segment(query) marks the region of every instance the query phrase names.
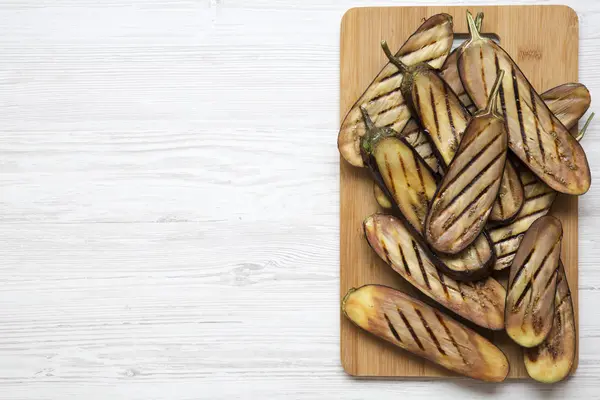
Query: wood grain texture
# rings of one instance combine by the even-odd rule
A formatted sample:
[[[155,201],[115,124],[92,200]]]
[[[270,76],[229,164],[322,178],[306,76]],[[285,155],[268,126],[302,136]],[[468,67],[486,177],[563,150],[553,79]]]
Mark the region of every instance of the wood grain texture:
[[[576,375],[561,385],[551,386],[515,381],[493,386],[469,380],[356,380],[343,373],[339,353],[339,156],[336,146],[339,112],[339,23],[345,11],[352,6],[390,5],[384,1],[192,0],[0,0],[0,268],[0,399],[167,399],[171,400],[292,399],[439,399],[441,394],[462,398],[592,399],[600,389],[600,318],[596,309],[600,301],[600,185],[580,199],[580,362]],[[580,16],[580,77],[594,94],[600,93],[600,5],[584,0],[567,1]],[[600,129],[593,123],[583,143],[589,153],[600,152]],[[593,176],[600,167],[600,159],[590,157]],[[476,4],[494,4],[498,1],[480,0]]]
[[[565,6],[489,6],[475,8],[473,12],[483,11],[485,16],[482,31],[497,34],[504,49],[511,55],[539,93],[564,82],[578,81],[579,21],[574,10]],[[420,24],[423,19],[441,12],[453,15],[455,33],[468,32],[465,17],[468,7],[370,7],[352,9],[344,15],[341,26],[340,79],[340,121],[387,60],[378,44],[386,39],[394,52]],[[361,230],[363,219],[379,209],[372,194],[372,181],[365,171],[351,166],[340,159],[340,284],[342,297],[350,288],[372,283],[388,285],[425,299],[423,295],[402,279],[370,249]],[[348,319],[341,317],[341,358],[344,369],[351,375],[362,376],[445,377],[453,374],[429,362],[400,351],[354,326]],[[564,232],[561,255],[572,291],[577,320],[578,282],[578,198],[571,196],[559,196],[551,212],[561,220]],[[503,333],[490,333],[486,336],[499,345],[511,361],[509,378],[527,378],[521,350]],[[573,373],[578,365],[575,360]]]

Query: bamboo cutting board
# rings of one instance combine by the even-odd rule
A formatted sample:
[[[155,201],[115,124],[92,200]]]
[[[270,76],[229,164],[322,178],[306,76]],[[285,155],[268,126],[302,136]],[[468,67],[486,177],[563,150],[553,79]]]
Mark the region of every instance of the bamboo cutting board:
[[[494,33],[498,35],[501,45],[514,59],[539,93],[562,83],[578,81],[578,19],[574,10],[566,6],[503,6],[459,7],[386,7],[352,8],[344,15],[341,25],[340,76],[340,122],[354,103],[387,61],[380,47],[380,40],[387,40],[393,52],[418,28],[425,18],[443,12],[454,16],[454,33],[467,34],[466,11],[485,13],[482,28],[482,33]],[[420,298],[425,298],[404,281],[371,250],[362,233],[362,221],[369,215],[379,210],[373,196],[372,181],[365,170],[353,167],[340,158],[340,301],[348,289],[370,283],[378,283],[394,287]],[[357,376],[390,377],[447,377],[453,374],[427,361],[419,359],[361,330],[341,316],[341,358],[343,367],[347,373]],[[578,324],[578,198],[559,195],[551,213],[562,221],[564,232],[561,257],[566,269],[574,303],[577,328]],[[501,347],[508,357],[511,367],[509,378],[527,378],[521,351],[504,333],[492,333],[478,330]],[[576,359],[572,372],[578,367]]]

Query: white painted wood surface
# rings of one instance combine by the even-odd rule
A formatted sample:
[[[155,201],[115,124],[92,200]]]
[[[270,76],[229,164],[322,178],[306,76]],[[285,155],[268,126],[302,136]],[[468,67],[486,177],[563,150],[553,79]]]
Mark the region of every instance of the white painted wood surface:
[[[338,125],[339,23],[344,11],[352,6],[406,3],[362,1],[104,0],[0,0],[0,395],[1,399],[371,399],[508,398],[600,399],[600,185],[595,185],[580,201],[580,365],[575,377],[553,388],[519,381],[494,386],[468,380],[422,381],[355,380],[345,375],[339,364],[338,221],[338,155],[335,143]],[[594,95],[600,92],[600,2],[565,1],[580,14],[580,75]],[[594,176],[600,169],[600,121],[595,121],[585,140]]]

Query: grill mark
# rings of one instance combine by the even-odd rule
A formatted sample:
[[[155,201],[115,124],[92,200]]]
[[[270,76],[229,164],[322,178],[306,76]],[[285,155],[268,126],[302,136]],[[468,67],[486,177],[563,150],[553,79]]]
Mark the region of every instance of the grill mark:
[[[499,95],[501,103],[502,112],[505,123],[505,128],[506,126],[507,131],[509,131],[507,114],[506,109],[506,104],[504,95],[503,84],[503,80],[500,84],[499,91]],[[497,74],[500,69],[498,56],[496,51],[494,49],[494,54],[496,70],[496,76]],[[510,140],[510,136],[509,134],[509,138]]]
[[[412,244],[414,252],[415,252],[419,266],[422,276],[428,289],[431,289],[430,283],[426,273],[422,259],[416,243],[415,241],[411,239]]]
[[[513,225],[522,220],[531,216],[535,216],[534,215],[543,213],[540,217],[544,215],[548,212],[549,208],[550,207],[543,209],[529,214],[525,216],[520,217],[516,219],[512,222]]]
[[[458,291],[460,295],[463,302],[467,301],[465,299],[465,295],[462,289],[462,284],[461,286],[460,281],[457,286],[458,286]]]
[[[436,312],[434,312],[438,320],[444,329],[445,332],[447,336],[450,340],[461,358],[464,364],[468,364],[464,356],[461,351],[459,346],[448,327],[443,319],[443,317]]]
[[[507,241],[511,240],[520,236],[524,234],[524,230],[523,232],[515,233],[508,237],[500,239],[500,240],[494,242],[494,245],[497,245]],[[503,226],[502,228],[504,228]]]
[[[482,80],[483,84],[484,92],[486,95],[487,96],[488,95],[488,91],[487,84],[485,76],[485,71],[483,57],[483,48],[481,47],[479,48],[480,62],[480,67]]]
[[[419,179],[421,187],[421,191],[424,195],[426,193],[425,186],[425,184],[421,167],[419,160],[417,158],[416,154],[413,152],[412,154]]]
[[[388,158],[387,153],[384,153],[384,160],[387,174],[388,174],[391,187],[394,198],[398,198],[396,190],[395,184],[392,173]]]
[[[529,253],[526,257],[518,271],[516,272],[514,277],[510,285],[510,289],[508,290],[512,290],[519,278],[526,269],[528,263],[532,256],[534,251],[535,251],[535,248],[532,248]]]
[[[473,246],[473,248],[475,252],[477,260],[479,265],[483,265],[482,259],[480,253],[479,254],[479,249],[476,242],[475,242]]]
[[[420,349],[423,351],[425,350],[423,345],[416,334],[413,328],[405,316],[399,308],[397,308],[397,310],[399,314],[405,325],[409,331],[413,339]]]
[[[518,84],[514,68],[514,64],[511,68],[511,74],[512,78],[514,95],[518,118],[521,136],[523,144],[523,148],[528,164],[530,161],[531,157],[524,126],[521,104],[519,92]]]
[[[513,310],[515,310],[519,308],[524,299],[526,294],[531,290],[532,283],[533,282],[529,281],[521,294],[517,300],[517,301],[513,307]]]
[[[558,140],[556,140],[556,132],[554,118],[550,118],[551,124],[552,133],[555,139],[554,140],[554,144],[556,156],[556,160],[561,160],[561,158],[559,152],[558,144]]]
[[[403,157],[399,152],[398,154],[398,158],[402,171],[407,187],[410,188],[411,186],[410,180],[408,179],[407,170],[404,162]]]
[[[550,249],[545,255],[540,264],[536,270],[533,275],[533,279],[535,282],[535,280],[541,271],[545,264],[548,259],[553,252],[556,247],[560,242],[560,238],[559,240],[555,242],[553,246]]]
[[[443,83],[443,88],[445,100],[446,109],[448,116],[448,118],[452,135],[456,143],[457,141],[458,143],[458,139],[456,130],[453,118],[448,91],[447,85]]]
[[[439,123],[435,101],[433,93],[433,89],[431,85],[430,85],[429,89],[430,99],[430,106],[433,114],[435,126],[436,128],[436,136],[437,136],[440,143],[442,143],[442,140],[440,132]]]
[[[389,75],[381,79],[378,83],[383,83],[390,79],[399,75],[403,73],[401,71],[397,69],[398,70]],[[388,62],[389,63],[385,66],[390,65],[391,65],[395,68],[397,68],[396,66]]]
[[[400,86],[398,87],[393,89],[389,91],[375,96],[368,101],[369,104],[371,104],[377,101],[382,98],[387,96],[393,93],[401,91],[401,87]],[[402,104],[404,103],[399,103]]]
[[[398,333],[391,322],[388,316],[384,312],[384,318],[386,319],[388,326],[394,337],[398,342],[402,343],[402,341]]]
[[[389,252],[385,243],[383,240],[380,240],[380,244],[382,247],[382,248],[384,255],[386,263],[390,263],[390,259]]]
[[[394,104],[389,107],[385,109],[381,110],[375,114],[374,113],[374,117],[380,116],[381,115],[387,112],[395,109],[404,106],[404,103],[400,103],[398,104]]]
[[[440,353],[446,357],[446,353],[441,346],[439,341],[435,335],[431,328],[419,310],[415,308],[414,310],[417,314],[424,328],[425,328],[433,342],[434,342],[439,353]]]
[[[449,296],[448,288],[445,282],[445,280],[444,276],[440,271],[436,269],[439,281],[442,286],[443,289],[446,297],[448,298]]]
[[[452,184],[454,184],[464,173],[468,168],[472,165],[482,156],[485,151],[495,143],[497,139],[501,137],[500,133],[493,138],[484,146],[481,149],[473,158],[472,156],[471,162],[466,165],[458,172],[455,175],[448,183],[444,192],[450,188]],[[468,148],[469,144],[463,151],[463,154]]]
[[[454,196],[450,202],[437,213],[441,214],[447,210],[464,194],[480,180],[483,175],[495,163],[498,159],[504,155],[502,151],[476,175],[473,180],[466,185],[456,196]],[[466,212],[465,211],[487,192],[501,177],[501,175],[495,179],[470,202],[461,212],[458,217],[454,218],[450,224],[451,225],[462,215]],[[448,186],[444,191],[445,193],[448,189]]]
[[[551,275],[550,277],[544,286],[544,290],[543,291],[547,290],[551,283],[554,277],[554,276],[558,274],[558,266]]]
[[[529,95],[530,95],[530,99],[532,106],[532,111],[534,115],[536,134],[538,141],[539,150],[542,158],[542,162],[545,162],[545,151],[542,140],[541,135],[539,128],[538,120],[539,118],[537,108],[537,104],[535,100],[535,95],[534,90],[532,86],[530,86]]]
[[[504,254],[497,258],[498,262],[499,261],[502,259],[510,257],[514,257],[517,251],[515,248],[515,250],[508,253]]]
[[[401,244],[398,244],[398,246],[402,261],[405,271],[406,272],[408,276],[412,276],[411,273],[411,272],[405,257]]]
[[[527,198],[528,203],[530,201],[531,201],[542,198],[549,195],[556,194],[552,192],[545,192]]]

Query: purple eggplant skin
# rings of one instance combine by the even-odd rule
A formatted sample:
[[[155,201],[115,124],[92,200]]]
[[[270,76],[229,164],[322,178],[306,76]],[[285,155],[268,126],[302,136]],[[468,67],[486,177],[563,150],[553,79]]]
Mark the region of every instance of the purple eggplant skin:
[[[491,83],[490,79],[500,69],[507,71],[502,83],[499,100],[509,135],[509,146],[513,153],[542,180],[556,191],[572,195],[582,195],[589,189],[591,182],[590,168],[583,148],[551,111],[512,59],[499,45],[488,39],[480,36],[474,24],[472,16],[468,13],[469,32],[471,36],[457,61],[462,84],[476,106],[480,107],[485,104]]]

